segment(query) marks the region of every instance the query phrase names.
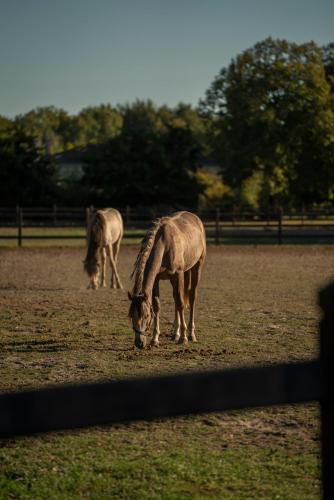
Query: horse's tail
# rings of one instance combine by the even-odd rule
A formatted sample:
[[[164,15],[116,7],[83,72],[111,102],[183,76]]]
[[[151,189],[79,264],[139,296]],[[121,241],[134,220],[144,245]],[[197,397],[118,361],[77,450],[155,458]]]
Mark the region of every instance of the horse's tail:
[[[98,271],[99,251],[100,247],[103,245],[105,225],[105,221],[103,216],[99,211],[94,216],[89,228],[88,235],[88,241],[87,252],[86,257],[84,261],[84,268],[88,275],[91,276],[96,275]]]
[[[186,307],[189,303],[189,299],[191,284],[191,271],[189,270],[184,273],[184,298],[183,296],[184,302],[184,304]]]

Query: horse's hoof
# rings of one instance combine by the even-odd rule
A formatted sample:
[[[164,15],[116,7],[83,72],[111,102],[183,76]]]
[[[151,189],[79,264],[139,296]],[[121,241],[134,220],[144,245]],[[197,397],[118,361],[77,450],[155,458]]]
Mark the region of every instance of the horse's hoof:
[[[155,347],[159,347],[160,343],[159,345],[159,341],[155,340],[151,340],[150,345],[150,346]]]
[[[188,342],[188,338],[186,337],[180,337],[178,341],[178,344],[187,344]]]
[[[197,343],[198,342],[196,337],[194,336],[190,336],[189,338],[189,342],[190,341],[194,343]]]
[[[175,335],[172,337],[175,342],[178,343],[180,342],[180,336],[175,336]]]

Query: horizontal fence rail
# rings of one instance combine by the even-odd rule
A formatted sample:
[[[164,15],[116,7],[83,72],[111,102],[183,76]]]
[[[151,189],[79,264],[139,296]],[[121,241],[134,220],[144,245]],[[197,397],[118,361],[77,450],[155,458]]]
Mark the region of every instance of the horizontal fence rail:
[[[265,406],[279,404],[308,402],[322,397],[320,369],[319,361],[254,368],[233,369],[222,371],[165,376],[82,385],[66,386],[40,390],[0,395],[0,437],[9,437],[22,434],[40,433],[55,430],[124,422],[138,420],[177,416],[189,414]]]
[[[224,241],[248,240],[262,242],[267,240],[280,244],[286,241],[309,239],[320,241],[334,242],[334,210],[286,213],[280,211],[264,213],[256,212],[223,212],[219,209],[196,212],[204,223],[208,240],[218,244]],[[74,229],[86,229],[94,207],[84,208],[60,208],[55,206],[51,209],[43,208],[0,208],[0,240],[17,240],[18,246],[22,246],[23,240],[86,240],[86,232],[82,230],[82,234],[75,234]],[[140,239],[150,227],[154,218],[167,214],[151,211],[127,207],[121,211],[124,221],[126,239]],[[39,234],[33,233],[32,229],[39,230],[44,229],[49,230]],[[50,234],[57,229],[57,234]],[[61,234],[61,229],[68,230]],[[72,234],[67,231],[73,229]]]

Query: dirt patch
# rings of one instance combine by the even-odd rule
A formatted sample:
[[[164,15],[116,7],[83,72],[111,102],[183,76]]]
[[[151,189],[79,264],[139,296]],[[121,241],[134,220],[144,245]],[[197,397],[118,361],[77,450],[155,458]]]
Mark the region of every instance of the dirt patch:
[[[161,346],[140,352],[133,349],[133,335],[127,315],[129,303],[126,292],[131,286],[129,277],[139,248],[128,246],[121,249],[119,265],[120,275],[125,287],[124,292],[108,288],[95,291],[87,290],[88,279],[83,270],[84,248],[0,249],[0,341],[1,353],[0,362],[1,390],[6,391],[26,387],[103,379],[118,379],[123,377],[220,368],[246,364],[258,364],[314,358],[318,351],[318,330],[319,310],[317,304],[317,293],[320,287],[334,277],[334,253],[332,247],[210,247],[200,289],[196,318],[198,344],[190,344],[184,347],[175,345],[170,336],[173,317],[173,303],[170,284],[162,282],[161,291],[162,316],[161,325]],[[198,436],[205,434],[215,447],[218,436],[222,434],[225,445],[248,443],[264,446],[281,445],[286,448],[293,446],[304,450],[312,445],[318,454],[318,410],[316,405],[307,405],[232,414],[192,417]],[[174,420],[160,425],[160,432],[168,434]],[[187,419],[178,419],[178,425],[187,426]]]

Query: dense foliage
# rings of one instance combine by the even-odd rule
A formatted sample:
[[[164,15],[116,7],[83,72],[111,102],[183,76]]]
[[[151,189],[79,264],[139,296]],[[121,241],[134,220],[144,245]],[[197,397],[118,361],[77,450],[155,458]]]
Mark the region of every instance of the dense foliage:
[[[152,205],[196,206],[200,187],[192,173],[197,168],[200,154],[203,149],[204,126],[197,113],[187,106],[180,106],[173,112],[165,107],[157,109],[150,103],[137,102],[132,106],[127,106],[122,109],[123,125],[121,133],[98,147],[87,157],[84,172],[83,183],[91,189],[92,202],[102,201],[105,205],[110,199],[117,205],[121,205],[125,202],[130,205]]]
[[[41,206],[52,203],[56,195],[56,185],[55,166],[53,162],[44,155],[36,145],[32,137],[25,132],[19,125],[12,128],[7,125],[0,130],[0,190],[1,204],[4,206],[10,206],[14,203],[21,205],[34,205]]]
[[[333,47],[329,46],[322,50],[313,43],[298,45],[281,40],[273,40],[269,38],[237,56],[227,68],[223,68],[210,87],[201,108],[214,120],[214,146],[225,179],[240,197],[253,185],[252,196],[257,189],[257,204],[309,205],[332,199],[334,183],[334,126],[333,75]]]
[[[157,107],[150,101],[121,106],[104,105],[87,107],[74,116],[52,106],[33,110],[12,120],[0,116],[1,204],[48,204],[54,202],[66,204],[126,205],[212,206],[250,205],[255,208],[273,206],[299,207],[332,203],[334,198],[334,42],[322,48],[312,42],[301,45],[268,38],[240,54],[216,76],[197,110],[183,103],[172,109],[166,106]],[[60,169],[62,163],[67,167],[65,156],[71,153],[79,158],[80,168],[75,176]]]

